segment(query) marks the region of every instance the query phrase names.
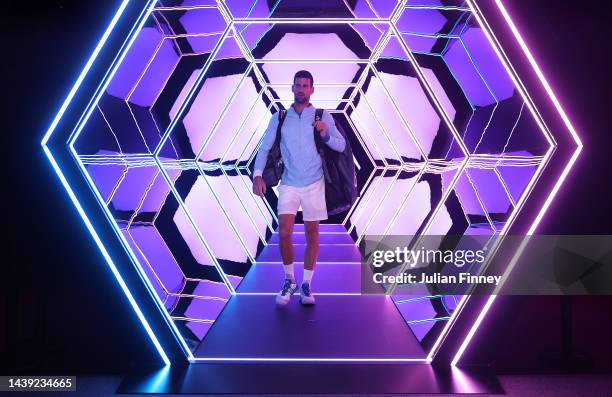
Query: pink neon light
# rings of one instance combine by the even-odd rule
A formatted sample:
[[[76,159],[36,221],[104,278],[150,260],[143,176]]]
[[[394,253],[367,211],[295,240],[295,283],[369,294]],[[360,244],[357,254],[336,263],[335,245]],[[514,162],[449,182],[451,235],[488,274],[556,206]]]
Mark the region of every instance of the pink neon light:
[[[497,6],[531,65],[544,88],[569,131],[577,146],[573,154],[535,219],[526,235],[532,235],[539,225],[543,217],[570,171],[578,157],[583,147],[582,142],[568,117],[544,75],[538,65],[513,21],[503,4],[501,0],[495,0]],[[492,295],[488,300],[476,320],[451,362],[451,366],[456,366],[471,341],[473,337],[489,310],[495,300],[496,296]],[[467,0],[468,4],[476,16],[477,14],[470,0]]]

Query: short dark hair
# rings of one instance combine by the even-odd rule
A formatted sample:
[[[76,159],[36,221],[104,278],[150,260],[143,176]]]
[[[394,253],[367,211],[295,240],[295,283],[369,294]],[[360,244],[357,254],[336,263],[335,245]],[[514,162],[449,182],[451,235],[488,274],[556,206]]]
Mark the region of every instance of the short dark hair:
[[[312,75],[309,71],[305,70],[299,70],[294,76],[293,82],[295,83],[295,80],[298,78],[308,78],[310,81],[312,87],[314,84],[314,79]]]

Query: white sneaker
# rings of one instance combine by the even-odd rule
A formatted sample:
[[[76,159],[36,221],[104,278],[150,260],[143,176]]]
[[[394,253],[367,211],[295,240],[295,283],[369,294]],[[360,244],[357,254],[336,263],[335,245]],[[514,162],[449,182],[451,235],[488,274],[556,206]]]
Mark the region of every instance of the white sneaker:
[[[286,278],[283,285],[282,289],[276,297],[276,303],[279,305],[285,305],[289,302],[291,297],[297,290],[297,285],[294,280]]]
[[[315,304],[315,300],[314,296],[311,291],[309,283],[304,283],[301,285],[300,292],[300,300],[301,304],[306,305],[313,305]]]

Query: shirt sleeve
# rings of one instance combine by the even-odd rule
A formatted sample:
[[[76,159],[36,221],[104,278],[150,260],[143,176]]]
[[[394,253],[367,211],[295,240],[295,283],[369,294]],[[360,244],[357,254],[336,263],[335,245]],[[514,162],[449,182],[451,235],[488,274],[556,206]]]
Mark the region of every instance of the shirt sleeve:
[[[325,111],[324,110],[322,118],[328,127],[327,135],[323,137],[323,141],[332,149],[339,152],[343,152],[345,148],[346,143],[344,138],[341,134],[336,127],[335,122],[333,118],[329,112]]]
[[[267,128],[264,134],[262,143],[259,149],[255,160],[254,171],[253,177],[261,176],[265,167],[267,160],[268,153],[273,145],[276,138],[276,133],[279,121],[279,117],[278,113],[272,115]]]

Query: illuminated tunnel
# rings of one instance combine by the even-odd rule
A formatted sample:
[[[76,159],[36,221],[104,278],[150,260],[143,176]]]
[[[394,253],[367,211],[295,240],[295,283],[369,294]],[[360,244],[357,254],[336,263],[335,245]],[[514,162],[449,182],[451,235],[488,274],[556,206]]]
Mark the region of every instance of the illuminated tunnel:
[[[98,201],[188,360],[433,361],[446,342],[467,301],[466,296],[433,294],[372,296],[360,294],[360,246],[367,235],[485,235],[493,240],[508,233],[552,157],[558,144],[488,29],[474,3],[462,0],[303,0],[225,0],[149,1],[67,142],[70,151],[91,191]],[[269,119],[292,103],[291,79],[299,68],[313,72],[315,84],[312,105],[327,109],[346,133],[353,149],[360,197],[349,211],[332,217],[321,225],[321,249],[313,287],[319,303],[311,310],[292,305],[280,312],[273,303],[283,278],[278,242],[275,188],[263,198],[252,195],[252,165]],[[298,280],[305,241],[299,214],[294,237]]]

